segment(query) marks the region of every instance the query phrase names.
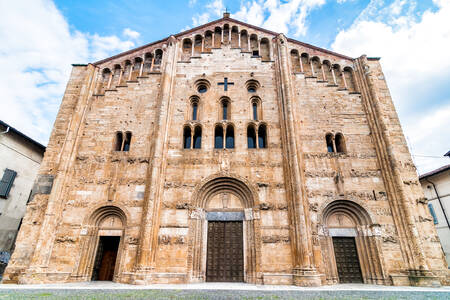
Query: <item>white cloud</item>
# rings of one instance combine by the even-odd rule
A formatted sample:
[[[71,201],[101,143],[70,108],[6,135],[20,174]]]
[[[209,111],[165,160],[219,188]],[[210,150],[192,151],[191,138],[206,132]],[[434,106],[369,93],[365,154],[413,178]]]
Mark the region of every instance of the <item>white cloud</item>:
[[[231,15],[232,17],[250,24],[263,27],[276,32],[282,32],[286,34],[292,33],[295,36],[305,35],[307,31],[307,17],[313,9],[317,8],[325,4],[326,0],[292,0],[288,1],[272,0],[254,0],[250,1],[242,1],[239,10]],[[198,26],[210,21],[212,17],[221,17],[225,9],[224,5],[222,0],[215,0],[206,5],[206,10],[204,13],[195,15],[192,19],[193,21],[193,26]]]
[[[450,68],[450,60],[446,58],[450,52],[450,1],[444,1],[434,0],[440,6],[437,11],[426,10],[421,16],[414,13],[415,1],[407,1],[397,0],[387,7],[380,10],[380,0],[372,0],[370,4],[349,29],[339,32],[332,46],[333,50],[356,57],[362,54],[382,57],[381,62],[406,134],[409,138],[414,152],[421,155],[439,156],[450,150],[449,137],[449,123],[441,120],[450,120],[450,90],[449,86]],[[416,157],[420,173],[433,168],[435,164],[427,164],[422,162],[420,157]],[[428,124],[433,123],[432,129]]]
[[[197,3],[197,0],[189,0],[189,6],[192,7]]]
[[[130,29],[130,28],[126,28],[123,30],[123,34],[124,36],[135,40],[139,38],[140,37],[140,33],[136,31]]]
[[[0,75],[0,89],[2,93],[0,119],[46,145],[71,69],[71,63],[84,63],[107,57],[112,54],[127,50],[134,46],[134,42],[129,40],[122,40],[115,36],[104,36],[79,32],[71,32],[67,22],[51,0],[36,0],[32,1],[0,1],[0,11],[9,12],[0,18],[0,64],[2,68]]]

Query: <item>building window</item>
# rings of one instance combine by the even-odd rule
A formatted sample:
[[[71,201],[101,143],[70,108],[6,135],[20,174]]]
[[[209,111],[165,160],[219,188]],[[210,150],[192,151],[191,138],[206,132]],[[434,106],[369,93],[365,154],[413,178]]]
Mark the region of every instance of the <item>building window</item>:
[[[435,211],[432,204],[430,203],[428,203],[428,207],[431,215],[433,218],[434,224],[438,224],[438,219],[436,215]]]
[[[257,121],[258,119],[258,106],[257,108],[258,104],[255,102],[252,103],[252,108],[253,120]]]
[[[255,129],[253,125],[250,125],[249,127],[248,125],[247,132],[248,148],[251,149],[257,148],[256,147],[256,133]]]
[[[214,137],[215,137],[214,142],[214,148],[217,149],[223,149],[223,127],[219,125],[218,124],[215,128],[215,132]]]
[[[326,142],[327,148],[327,152],[331,153],[334,152],[333,143],[333,135],[330,133],[326,135]]]
[[[17,174],[18,173],[14,171],[9,169],[5,169],[3,176],[0,182],[0,197],[5,198],[9,197],[8,196],[14,181]]]
[[[346,151],[345,143],[343,135],[341,133],[337,133],[335,136],[335,142],[336,152],[341,153],[345,153]]]
[[[132,133],[128,131],[124,133],[122,132],[116,132],[115,149],[115,151],[121,151],[128,152],[130,149],[132,134]]]
[[[258,129],[258,148],[267,148],[267,137],[266,126],[263,124],[261,124]]]
[[[192,105],[192,120],[195,120],[193,121],[197,120],[198,110],[198,102],[193,102]]]
[[[234,129],[232,125],[228,125],[226,131],[226,148],[231,149],[235,147],[234,144]]]
[[[222,120],[229,120],[230,118],[230,105],[229,101],[225,99],[221,101],[222,111]]]
[[[193,144],[193,148],[196,149],[200,149],[201,147],[201,140],[202,130],[200,126],[196,126],[194,130]]]
[[[191,147],[191,128],[187,126],[186,126],[183,131],[183,145],[184,149],[190,149]]]

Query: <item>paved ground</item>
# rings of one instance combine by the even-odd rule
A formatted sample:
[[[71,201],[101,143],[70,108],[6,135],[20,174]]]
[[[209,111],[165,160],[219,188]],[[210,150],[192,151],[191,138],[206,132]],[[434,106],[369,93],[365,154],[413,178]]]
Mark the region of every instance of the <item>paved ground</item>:
[[[450,287],[430,288],[396,287],[385,286],[348,284],[310,288],[306,288],[291,286],[261,286],[246,284],[218,283],[210,283],[183,285],[161,285],[139,286],[102,282],[52,285],[0,285],[0,299],[90,299],[94,300],[101,299],[256,299],[260,300],[267,299],[396,299],[450,299]]]

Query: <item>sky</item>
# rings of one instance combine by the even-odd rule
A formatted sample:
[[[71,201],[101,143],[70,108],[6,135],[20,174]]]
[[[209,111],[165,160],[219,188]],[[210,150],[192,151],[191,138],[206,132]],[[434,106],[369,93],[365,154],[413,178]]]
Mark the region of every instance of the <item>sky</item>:
[[[183,1],[137,0],[76,0],[0,0],[0,9],[3,13],[0,19],[0,94],[0,119],[46,146],[71,70],[71,64],[93,62],[166,37],[222,17],[224,10],[228,10],[233,18],[277,32],[283,33],[289,37],[353,57],[365,54],[371,57],[381,57],[381,63],[415,163],[420,174],[450,163],[450,158],[442,157],[450,148],[450,0],[187,0]]]

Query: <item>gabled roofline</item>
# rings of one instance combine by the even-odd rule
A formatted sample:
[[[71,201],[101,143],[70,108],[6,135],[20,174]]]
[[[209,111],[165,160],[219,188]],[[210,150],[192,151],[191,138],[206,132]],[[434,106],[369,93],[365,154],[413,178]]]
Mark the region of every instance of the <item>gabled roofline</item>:
[[[171,36],[178,37],[198,30],[215,24],[223,21],[228,20],[247,27],[270,34],[277,37],[280,33],[272,31],[253,25],[231,18],[227,17],[222,18],[218,19],[179,33],[175,34],[154,42],[150,43],[144,45],[118,54],[102,60],[93,63],[93,65],[97,65],[113,59],[118,58],[151,46],[168,40]],[[290,38],[287,38],[288,41],[294,43],[310,48],[343,58],[345,59],[354,60],[354,58],[344,55],[322,48]]]
[[[0,121],[0,126],[7,128],[9,128],[9,130],[8,131],[15,134],[34,145],[39,148],[42,152],[45,152],[46,148],[45,146],[33,139],[26,135],[20,131],[9,125],[1,120]]]
[[[439,168],[426,173],[419,176],[419,178],[420,180],[425,179],[432,176],[439,174],[446,171],[450,169],[450,164],[446,165],[445,165]]]

